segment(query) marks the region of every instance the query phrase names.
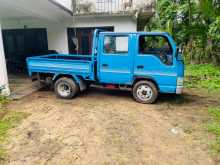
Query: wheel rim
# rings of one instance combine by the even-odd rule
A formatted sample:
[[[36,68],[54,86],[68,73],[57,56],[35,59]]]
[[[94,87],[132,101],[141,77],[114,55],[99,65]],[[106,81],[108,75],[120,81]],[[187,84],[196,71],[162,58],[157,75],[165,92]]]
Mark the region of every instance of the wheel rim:
[[[62,97],[66,97],[70,95],[71,91],[71,90],[68,84],[62,83],[58,85],[58,92]]]
[[[140,85],[137,89],[137,96],[140,100],[145,101],[147,101],[151,99],[153,95],[153,90],[147,85],[144,84]]]

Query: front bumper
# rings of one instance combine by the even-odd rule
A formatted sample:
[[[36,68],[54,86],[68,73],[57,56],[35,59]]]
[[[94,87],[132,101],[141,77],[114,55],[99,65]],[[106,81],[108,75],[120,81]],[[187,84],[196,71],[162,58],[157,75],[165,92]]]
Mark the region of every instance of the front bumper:
[[[183,77],[179,77],[178,76],[177,81],[176,94],[182,94],[183,92],[184,78]]]
[[[183,92],[183,86],[177,86],[176,90],[176,94],[182,94]]]

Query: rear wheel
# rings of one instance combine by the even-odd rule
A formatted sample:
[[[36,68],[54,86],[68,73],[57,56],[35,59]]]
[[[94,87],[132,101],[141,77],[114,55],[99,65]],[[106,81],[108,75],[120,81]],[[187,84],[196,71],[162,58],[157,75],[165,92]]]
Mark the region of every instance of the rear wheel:
[[[56,95],[60,98],[65,99],[70,99],[74,97],[75,97],[79,90],[79,87],[77,83],[73,80],[70,78],[64,77],[59,79],[55,82],[55,83],[54,87]]]
[[[154,83],[151,83],[153,82],[142,80],[144,81],[140,81],[135,84],[132,91],[133,91],[133,97],[137,102],[145,104],[151,104],[155,102],[158,96],[158,91]]]

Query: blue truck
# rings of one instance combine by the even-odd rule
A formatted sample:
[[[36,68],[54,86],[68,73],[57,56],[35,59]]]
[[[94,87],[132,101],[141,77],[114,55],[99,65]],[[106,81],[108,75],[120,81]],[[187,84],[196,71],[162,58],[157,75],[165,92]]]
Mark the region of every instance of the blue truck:
[[[173,39],[168,33],[164,32],[113,32],[103,31],[96,29],[93,34],[92,51],[91,55],[52,54],[27,58],[28,71],[33,80],[36,80],[48,82],[53,85],[54,90],[57,96],[64,99],[70,99],[76,96],[79,92],[87,89],[91,84],[100,85],[107,88],[129,89],[137,102],[147,104],[154,103],[160,93],[170,93],[181,94],[183,89],[184,67],[182,56]]]

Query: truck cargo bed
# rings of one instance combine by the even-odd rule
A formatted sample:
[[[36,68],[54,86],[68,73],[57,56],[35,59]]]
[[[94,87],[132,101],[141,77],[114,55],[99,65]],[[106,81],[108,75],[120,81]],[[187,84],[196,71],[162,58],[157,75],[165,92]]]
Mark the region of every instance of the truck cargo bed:
[[[61,74],[79,75],[86,79],[90,79],[92,80],[94,76],[93,77],[92,67],[93,62],[91,56],[74,55],[54,54],[50,54],[52,55],[47,55],[31,57],[27,58],[27,64],[30,77],[33,73],[51,73],[56,75]]]

